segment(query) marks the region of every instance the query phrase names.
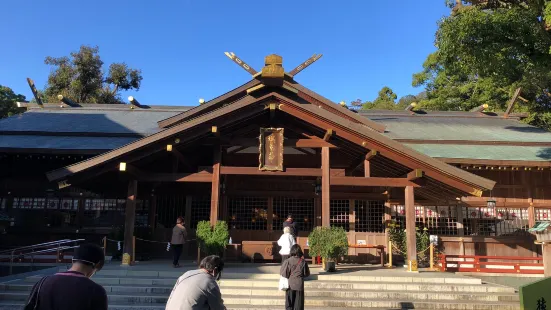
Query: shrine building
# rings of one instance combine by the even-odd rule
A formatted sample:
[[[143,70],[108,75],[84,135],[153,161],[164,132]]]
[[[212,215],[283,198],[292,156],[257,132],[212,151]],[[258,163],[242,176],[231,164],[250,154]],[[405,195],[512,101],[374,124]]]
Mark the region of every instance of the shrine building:
[[[268,55],[262,70],[258,72],[229,52],[229,57],[252,76],[250,81],[198,106],[150,106],[132,99],[130,104],[94,104],[74,103],[63,98],[59,103],[19,103],[27,112],[0,120],[0,211],[10,222],[5,229],[3,246],[22,245],[66,238],[84,238],[95,241],[120,231],[126,253],[133,253],[132,235],[165,242],[178,216],[183,216],[187,227],[193,232],[200,220],[228,222],[233,245],[255,240],[261,245],[278,239],[282,232],[282,223],[290,212],[300,227],[299,243],[305,247],[308,235],[315,226],[342,226],[348,233],[349,243],[387,244],[387,223],[393,221],[408,230],[408,260],[416,259],[415,226],[426,228],[433,235],[437,235],[446,254],[540,256],[541,249],[527,230],[538,221],[550,221],[551,214],[551,133],[523,123],[524,113],[512,113],[514,100],[506,113],[485,112],[483,107],[469,112],[431,112],[409,108],[404,111],[351,110],[298,83],[298,74],[322,55],[315,56],[293,70],[285,72],[281,56]],[[350,248],[351,257],[376,253],[372,250]],[[258,250],[263,259],[272,259],[276,253]],[[192,249],[187,254],[192,257],[196,251]]]

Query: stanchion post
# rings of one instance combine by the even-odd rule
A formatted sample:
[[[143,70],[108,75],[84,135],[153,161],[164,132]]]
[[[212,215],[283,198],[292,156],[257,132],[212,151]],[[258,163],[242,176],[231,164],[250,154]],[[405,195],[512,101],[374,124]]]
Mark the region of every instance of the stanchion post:
[[[430,245],[430,270],[433,271],[434,269],[434,245],[432,242]]]
[[[388,252],[389,258],[388,257],[389,266],[387,267],[391,268],[393,267],[392,256],[392,241],[389,240],[388,245]]]
[[[131,260],[133,264],[135,261],[136,245],[136,238],[134,235],[132,240],[133,246],[132,245],[133,249],[132,258]]]

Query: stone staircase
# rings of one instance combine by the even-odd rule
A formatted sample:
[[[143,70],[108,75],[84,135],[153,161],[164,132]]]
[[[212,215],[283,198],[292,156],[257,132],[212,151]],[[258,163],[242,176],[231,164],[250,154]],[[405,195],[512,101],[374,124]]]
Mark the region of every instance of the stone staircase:
[[[481,280],[452,274],[432,273],[409,274],[398,270],[345,271],[329,274],[321,272],[318,267],[313,267],[311,276],[305,283],[305,309],[334,309],[357,308],[386,309],[478,309],[507,310],[520,309],[518,294],[512,288],[482,283]],[[159,310],[163,309],[177,277],[183,273],[183,269],[159,271],[118,267],[101,271],[92,279],[104,287],[109,295],[109,309],[136,309]],[[284,293],[277,290],[279,277],[277,273],[279,266],[272,266],[272,273],[256,269],[251,270],[244,268],[227,268],[220,283],[223,298],[228,309],[284,309]],[[42,276],[32,276],[22,279],[0,284],[0,309],[21,309],[32,286]]]

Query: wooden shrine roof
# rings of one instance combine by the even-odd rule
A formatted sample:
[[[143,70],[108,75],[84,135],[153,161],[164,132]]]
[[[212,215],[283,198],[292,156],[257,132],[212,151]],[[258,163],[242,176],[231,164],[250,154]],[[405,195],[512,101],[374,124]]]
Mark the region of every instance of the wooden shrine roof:
[[[330,108],[324,108],[315,104],[300,103],[278,92],[273,91],[258,98],[248,95],[229,105],[223,106],[210,112],[172,126],[166,129],[114,150],[72,165],[52,171],[47,174],[49,180],[54,181],[62,180],[90,169],[108,164],[114,164],[123,157],[147,149],[154,152],[163,151],[168,141],[172,141],[176,137],[185,137],[183,143],[188,136],[187,132],[195,131],[202,132],[201,125],[215,125],[223,127],[256,114],[266,113],[266,103],[271,103],[275,100],[281,103],[279,110],[320,128],[330,126],[335,129],[338,137],[363,146],[376,149],[384,156],[395,160],[412,169],[421,168],[432,179],[437,180],[448,186],[459,189],[464,193],[479,192],[493,188],[495,182],[483,178],[446,164],[440,161],[417,152],[354,120],[338,115]]]

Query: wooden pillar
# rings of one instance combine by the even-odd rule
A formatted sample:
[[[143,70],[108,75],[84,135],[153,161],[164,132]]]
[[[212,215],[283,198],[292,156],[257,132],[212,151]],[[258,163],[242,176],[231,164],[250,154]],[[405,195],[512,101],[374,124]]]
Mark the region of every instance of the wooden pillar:
[[[322,199],[321,203],[322,207],[322,226],[326,227],[330,227],[330,149],[327,147],[322,147],[322,155],[321,153],[322,162],[321,166],[322,170],[322,184],[321,188],[322,194]]]
[[[366,158],[364,161],[364,176],[366,177],[370,177],[371,173],[370,175],[370,161]]]
[[[549,243],[544,243],[546,244],[542,244],[542,251],[544,270],[544,276],[546,277],[550,277],[551,275],[551,244]]]
[[[148,219],[149,225],[152,232],[152,234],[154,230],[156,225],[156,197],[153,193],[153,195],[151,195],[150,204],[149,214]]]
[[[351,233],[355,233],[356,214],[356,210],[355,206],[356,200],[352,199],[350,199],[349,202],[349,232]]]
[[[531,202],[528,208],[528,212],[529,228],[534,227],[536,220],[535,209],[532,202]]]
[[[213,227],[218,219],[219,204],[220,192],[220,176],[221,154],[221,150],[219,146],[215,147],[214,154],[212,180],[211,199],[210,218],[210,222]]]
[[[456,216],[457,220],[456,224],[457,230],[457,235],[460,236],[464,236],[465,232],[464,233],[463,214],[463,206],[461,205],[456,205]]]
[[[415,215],[416,217],[415,211],[414,190],[413,186],[405,186],[405,204],[406,226],[407,257],[408,271],[417,271],[417,259],[416,238]]]
[[[134,230],[136,215],[137,185],[137,180],[130,180],[128,186],[128,190],[125,213],[125,226],[124,235],[123,260],[122,265],[129,265],[135,258],[131,256],[134,252]]]
[[[75,222],[76,226],[80,229],[83,225],[84,220],[85,204],[85,198],[81,197],[80,196],[77,200],[77,214]]]
[[[190,195],[186,195],[186,202],[185,209],[184,220],[185,226],[189,233],[189,229],[191,228],[192,206],[192,196]]]
[[[268,197],[267,204],[267,229],[269,233],[273,232],[273,197]]]

